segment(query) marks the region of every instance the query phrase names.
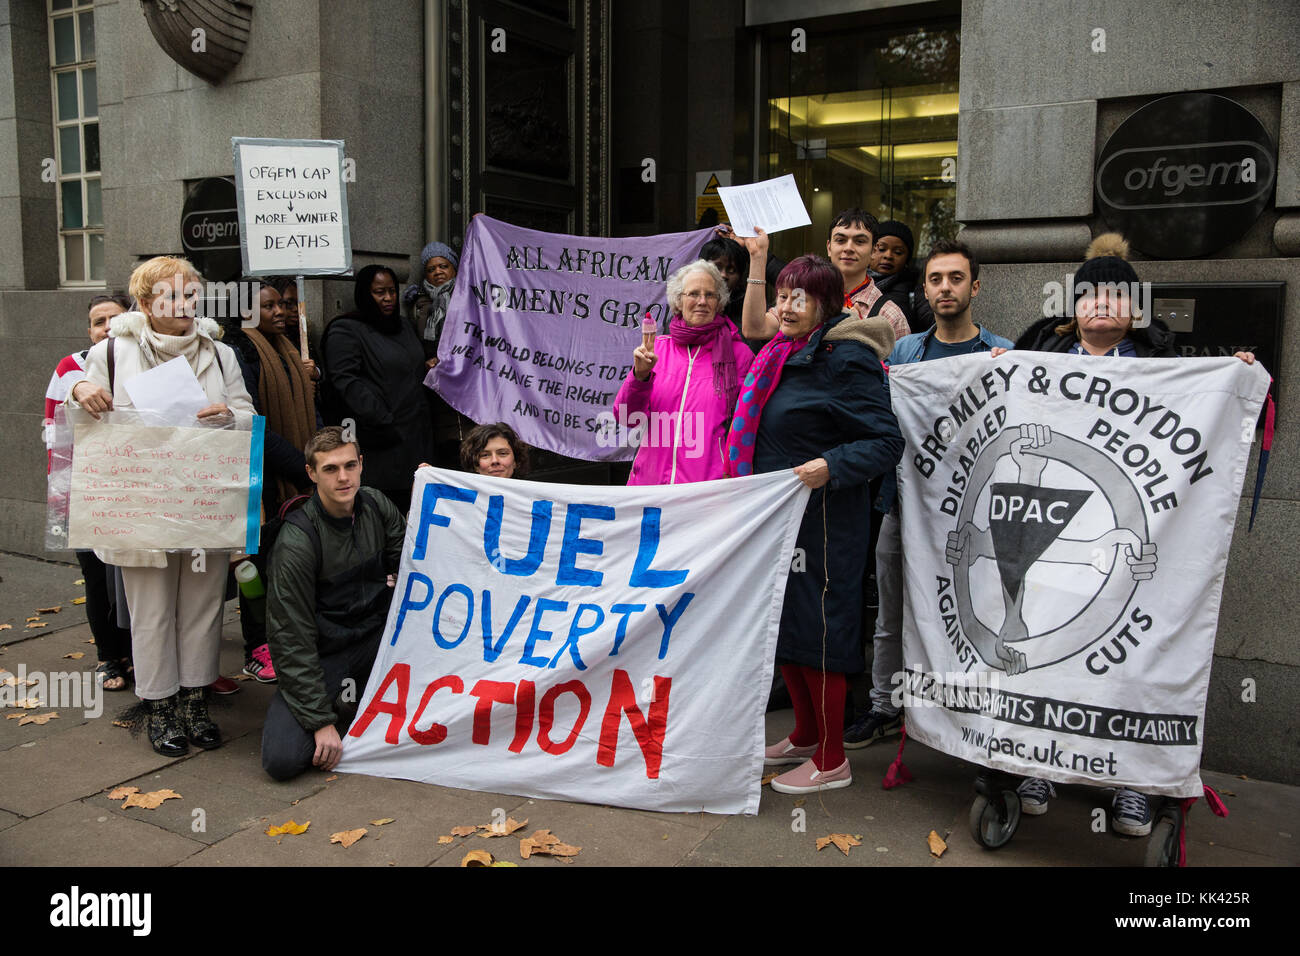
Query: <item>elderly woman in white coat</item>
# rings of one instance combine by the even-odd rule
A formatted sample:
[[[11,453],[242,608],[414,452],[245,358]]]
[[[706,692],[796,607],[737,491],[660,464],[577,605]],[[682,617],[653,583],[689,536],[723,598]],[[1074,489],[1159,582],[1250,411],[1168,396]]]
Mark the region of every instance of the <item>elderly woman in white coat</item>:
[[[224,553],[209,553],[204,562],[195,562],[189,552],[96,550],[102,561],[123,568],[123,581],[132,617],[132,642],[137,692],[147,710],[149,739],[156,752],[169,758],[185,754],[189,743],[206,750],[221,746],[220,731],[209,717],[204,691],[219,675],[219,639],[228,560]],[[74,387],[66,403],[98,418],[104,411],[130,409],[133,404],[124,386],[136,375],[177,357],[185,357],[210,402],[196,417],[207,424],[249,428],[254,410],[233,350],[217,341],[218,327],[212,320],[194,316],[200,287],[198,271],[185,259],[157,256],[137,266],[128,285],[139,309],[113,317],[108,338],[89,350],[86,377]]]

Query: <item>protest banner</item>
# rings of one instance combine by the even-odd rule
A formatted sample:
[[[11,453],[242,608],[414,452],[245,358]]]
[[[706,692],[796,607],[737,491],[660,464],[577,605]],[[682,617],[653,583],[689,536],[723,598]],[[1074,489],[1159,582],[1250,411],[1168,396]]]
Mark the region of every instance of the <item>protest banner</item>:
[[[952,755],[1020,775],[1133,789],[1171,797],[1199,796],[1205,702],[1225,569],[1255,424],[1270,381],[1264,369],[1232,359],[1136,359],[1011,352],[993,360],[983,354],[894,367],[889,376],[893,407],[909,446],[899,467],[903,562],[906,592],[901,683],[894,698],[906,706],[908,735]]]
[[[241,254],[245,276],[289,275],[337,275],[351,273],[352,260],[342,141],[232,137]]]
[[[439,347],[439,362],[427,381],[451,406],[477,422],[507,421],[529,445],[577,458],[596,461],[632,460],[637,448],[621,440],[610,407],[629,370],[647,311],[662,331],[669,318],[665,293],[666,281],[675,270],[693,260],[713,234],[711,230],[621,239],[558,235],[517,227],[480,215],[472,219]]]
[[[355,720],[346,735],[340,771],[404,778],[453,787],[668,811],[757,812],[763,761],[764,719],[787,575],[809,491],[788,471],[749,478],[672,486],[604,487],[533,483],[423,468],[417,475],[400,572],[383,639]]]
[[[233,550],[256,554],[260,527],[260,498],[264,418],[256,416],[251,430],[97,422],[74,425],[68,503],[67,547],[119,550]]]

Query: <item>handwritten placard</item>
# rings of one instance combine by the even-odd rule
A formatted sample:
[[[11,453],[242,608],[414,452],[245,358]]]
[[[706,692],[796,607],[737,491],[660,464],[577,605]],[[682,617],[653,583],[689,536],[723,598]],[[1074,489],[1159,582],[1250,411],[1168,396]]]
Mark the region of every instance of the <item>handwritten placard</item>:
[[[244,275],[338,275],[351,271],[351,249],[345,179],[345,165],[342,140],[292,140],[234,137],[232,142]]]
[[[204,428],[96,423],[77,425],[74,430],[69,509],[69,547],[81,548],[189,550],[196,548],[256,551],[259,516],[262,428],[263,419],[257,417],[253,432]]]

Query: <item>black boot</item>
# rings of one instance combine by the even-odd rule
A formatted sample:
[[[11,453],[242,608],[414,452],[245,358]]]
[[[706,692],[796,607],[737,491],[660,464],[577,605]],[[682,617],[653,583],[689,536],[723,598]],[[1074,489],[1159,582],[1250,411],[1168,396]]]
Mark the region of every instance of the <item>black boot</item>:
[[[177,697],[174,695],[165,699],[144,701],[147,714],[147,725],[149,738],[154,750],[160,755],[171,758],[183,756],[189,751],[177,710]]]
[[[179,716],[190,743],[205,750],[212,750],[221,746],[222,741],[219,729],[210,719],[206,702],[206,687],[192,688],[181,687],[179,694]]]

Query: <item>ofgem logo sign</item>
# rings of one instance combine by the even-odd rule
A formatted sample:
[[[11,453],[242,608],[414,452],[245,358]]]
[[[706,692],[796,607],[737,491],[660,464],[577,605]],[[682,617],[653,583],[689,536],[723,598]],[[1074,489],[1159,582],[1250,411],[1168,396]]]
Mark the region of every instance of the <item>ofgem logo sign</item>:
[[[1106,159],[1097,174],[1097,191],[1104,204],[1118,209],[1131,210],[1197,206],[1238,205],[1252,202],[1270,191],[1274,180],[1273,160],[1258,144],[1244,140],[1213,143],[1197,143],[1179,146],[1123,149]]]
[[[1135,248],[1154,258],[1180,259],[1209,255],[1237,241],[1257,220],[1270,201],[1276,180],[1277,151],[1265,128],[1250,111],[1227,97],[1206,93],[1186,93],[1162,97],[1139,108],[1117,127],[1098,156],[1095,184],[1098,207],[1110,227],[1124,234]]]

